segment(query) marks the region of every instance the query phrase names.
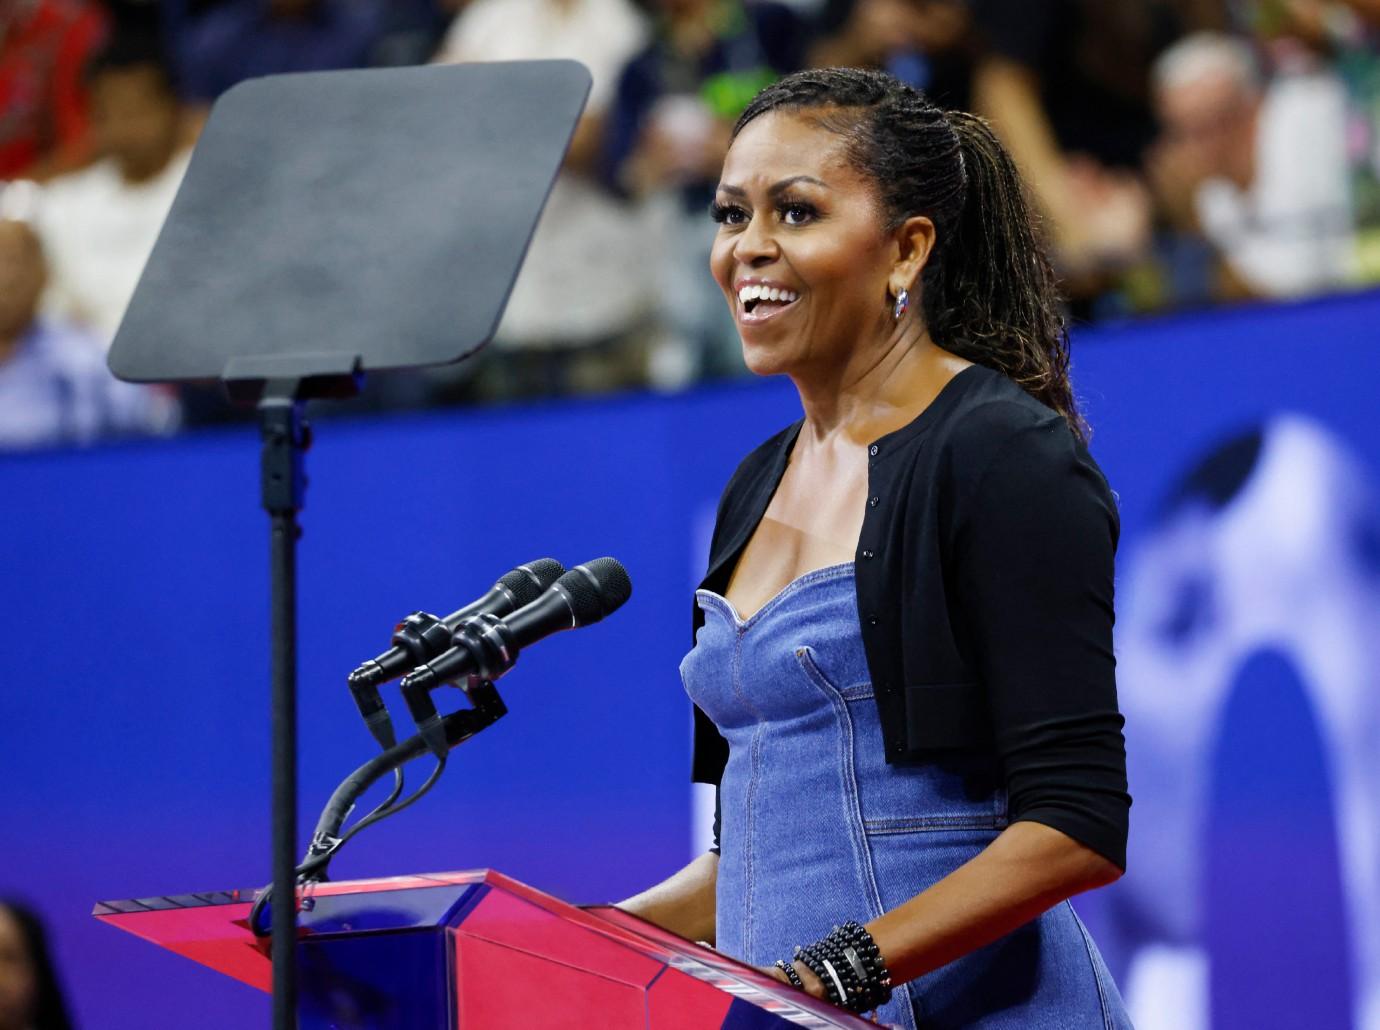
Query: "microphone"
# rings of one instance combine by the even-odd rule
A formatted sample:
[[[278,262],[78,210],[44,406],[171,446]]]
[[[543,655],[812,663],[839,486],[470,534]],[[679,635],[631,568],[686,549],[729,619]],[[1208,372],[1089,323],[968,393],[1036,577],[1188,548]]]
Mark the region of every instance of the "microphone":
[[[427,695],[434,688],[471,677],[491,682],[506,673],[515,663],[521,649],[559,631],[596,623],[617,609],[631,597],[632,585],[625,568],[615,559],[606,556],[568,570],[538,598],[504,618],[486,612],[467,619],[455,630],[453,647],[416,668],[402,679],[402,691],[415,720],[434,752],[443,756],[447,749],[438,713]]]
[[[443,618],[419,611],[409,615],[396,626],[389,650],[362,664],[349,675],[348,682],[357,705],[372,733],[385,749],[393,746],[395,739],[387,712],[378,691],[378,686],[443,653],[453,645],[453,633],[465,620],[480,615],[502,616],[527,605],[545,592],[564,571],[561,563],[549,558],[543,558],[517,567],[504,575],[479,599]]]

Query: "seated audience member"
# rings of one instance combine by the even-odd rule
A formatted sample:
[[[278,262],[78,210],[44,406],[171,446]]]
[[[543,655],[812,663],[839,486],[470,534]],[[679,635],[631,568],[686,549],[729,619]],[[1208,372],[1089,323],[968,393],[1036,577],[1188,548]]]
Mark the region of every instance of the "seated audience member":
[[[975,47],[970,6],[966,0],[825,0],[815,26],[820,39],[810,54],[810,63],[817,67],[866,67],[888,71],[945,108],[967,110],[971,105],[971,78]]]
[[[1265,81],[1248,43],[1230,36],[1202,33],[1184,39],[1162,55],[1154,68],[1155,95],[1164,135],[1156,153],[1157,179],[1189,195],[1200,231],[1217,251],[1232,282],[1226,293],[1276,297],[1299,296],[1346,282],[1349,274],[1353,248],[1346,142],[1346,95],[1341,83],[1328,70],[1299,68]]]
[[[693,377],[741,374],[743,370],[738,334],[718,289],[704,272],[715,227],[707,215],[734,121],[757,91],[783,74],[803,67],[809,42],[808,25],[790,8],[778,3],[731,0],[653,0],[658,29],[652,40],[623,70],[608,118],[603,169],[613,187],[636,197],[652,199],[659,225],[656,237],[663,242],[657,281],[675,285],[656,290],[660,318],[671,334],[670,343],[653,357],[652,379],[661,386],[676,386]]]
[[[62,322],[37,317],[38,301],[44,285],[45,272],[41,245],[35,233],[21,220],[0,220],[0,447],[8,449],[87,442],[104,435],[163,432],[176,427],[176,406],[168,397],[150,388],[117,381],[106,367],[101,343],[86,333]]]
[[[990,120],[1022,170],[1049,224],[1050,237],[1067,289],[1076,298],[1095,294],[1106,287],[1106,275],[1141,257],[1148,242],[1151,210],[1148,196],[1137,174],[1145,150],[1157,132],[1148,81],[1152,59],[1180,34],[1179,3],[1164,0],[972,0],[973,17],[984,48],[973,76],[973,109]]]
[[[54,314],[86,325],[109,344],[121,319],[184,174],[189,155],[182,145],[180,106],[168,68],[151,37],[118,37],[93,63],[89,71],[94,135],[100,159],[89,167],[54,180],[47,186],[37,221],[50,265],[50,292],[44,306]]]
[[[330,70],[364,67],[370,62],[371,50],[382,30],[382,0],[351,2],[344,0],[229,0],[207,12],[180,32],[178,55],[183,95],[189,100],[211,102],[230,87],[247,78],[279,73]]]
[[[6,0],[0,4],[0,181],[24,177],[40,179],[76,165],[87,156],[87,101],[82,72],[94,48],[99,45],[106,26],[101,7],[86,0]]]
[[[454,392],[467,399],[488,400],[536,395],[590,392],[641,384],[646,376],[644,348],[647,318],[656,284],[648,266],[648,235],[636,207],[612,195],[597,178],[597,156],[606,113],[620,70],[649,37],[645,19],[629,0],[474,0],[457,16],[436,58],[444,62],[570,58],[583,62],[592,73],[593,87],[562,171],[547,202],[492,347],[476,358],[476,378]]]
[[[71,1025],[43,927],[36,915],[16,902],[0,899],[0,1030],[70,1030]]]

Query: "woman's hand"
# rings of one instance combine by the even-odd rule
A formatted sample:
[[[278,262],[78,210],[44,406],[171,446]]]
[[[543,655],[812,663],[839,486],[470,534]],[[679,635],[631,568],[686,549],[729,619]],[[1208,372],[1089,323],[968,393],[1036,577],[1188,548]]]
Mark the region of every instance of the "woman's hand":
[[[816,999],[825,1000],[825,994],[822,981],[803,963],[795,962],[794,967],[805,986],[805,992]],[[790,986],[790,981],[780,967],[774,965],[769,967],[757,967],[759,971]],[[862,1014],[860,1018],[881,1025],[891,1026],[891,1024],[882,1024],[875,1012],[871,1014]]]
[[[822,1000],[826,997],[822,981],[803,963],[797,961],[792,964],[796,972],[800,977],[805,987],[805,992],[812,997]],[[783,970],[777,966],[773,965],[765,967],[758,967],[759,971],[789,986],[793,986]]]

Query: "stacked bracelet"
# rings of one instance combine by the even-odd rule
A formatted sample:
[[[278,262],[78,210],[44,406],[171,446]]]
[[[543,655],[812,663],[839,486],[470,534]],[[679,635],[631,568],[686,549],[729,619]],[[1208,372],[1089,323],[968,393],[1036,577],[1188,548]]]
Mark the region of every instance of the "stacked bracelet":
[[[855,922],[848,922],[840,926],[835,926],[829,935],[811,945],[796,948],[795,958],[803,962],[822,982],[828,1000],[841,1007],[856,1012],[873,1011],[891,998],[891,978],[874,940],[865,928]],[[787,962],[779,961],[778,966],[788,971],[787,976],[794,984],[799,978]]]

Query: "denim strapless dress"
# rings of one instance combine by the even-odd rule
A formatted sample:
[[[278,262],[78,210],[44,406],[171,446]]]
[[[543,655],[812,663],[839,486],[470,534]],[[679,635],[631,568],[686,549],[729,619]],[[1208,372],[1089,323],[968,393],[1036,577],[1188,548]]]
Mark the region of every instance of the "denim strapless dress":
[[[717,947],[726,954],[755,965],[768,965],[848,919],[865,923],[922,891],[976,855],[1007,826],[1006,796],[986,757],[905,768],[885,765],[881,730],[860,633],[852,563],[817,570],[795,580],[745,622],[722,596],[701,589],[696,597],[707,618],[680,670],[687,691],[727,738],[731,751],[721,782],[721,852],[717,877]],[[1019,1028],[1023,1030],[1106,1030],[1131,1027],[1119,993],[1090,936],[1066,901],[1024,927],[897,990],[878,1014],[882,1021],[904,1028]]]

